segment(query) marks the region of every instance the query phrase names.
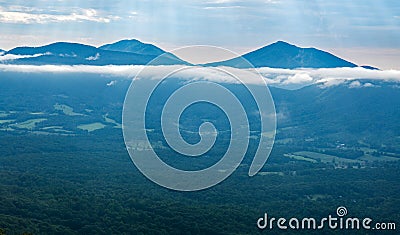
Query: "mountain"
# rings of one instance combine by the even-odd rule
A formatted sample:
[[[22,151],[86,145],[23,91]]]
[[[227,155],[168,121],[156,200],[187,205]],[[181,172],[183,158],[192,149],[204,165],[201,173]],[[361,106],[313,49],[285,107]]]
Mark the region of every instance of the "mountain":
[[[358,66],[324,51],[313,48],[301,48],[283,41],[279,41],[243,55],[242,57],[246,59],[256,67],[286,68],[288,69],[301,68],[324,68],[347,67],[354,67]],[[209,66],[228,66],[240,68],[245,68],[249,66],[240,58],[234,58],[229,60],[207,64]]]
[[[135,39],[130,39],[132,40],[122,40],[111,44],[107,44],[99,47],[99,49],[111,51],[127,52],[132,53],[147,55],[153,55],[158,56],[162,54],[167,53],[164,50],[151,44],[144,43],[140,41]]]
[[[318,84],[311,85],[297,90],[289,91],[277,88],[271,88],[271,90],[277,110],[278,116],[285,116],[280,121],[281,127],[294,127],[308,133],[308,135],[320,136],[325,135],[336,136],[340,141],[340,134],[351,136],[356,140],[362,136],[372,138],[377,138],[384,135],[393,136],[399,135],[399,126],[398,121],[400,117],[400,90],[396,82],[373,81],[363,80],[362,85],[357,87],[351,86],[351,81],[339,85],[328,87],[322,87]]]
[[[364,66],[360,66],[360,67],[371,70],[379,70],[381,69],[372,66],[366,65],[362,65]]]
[[[144,65],[156,58],[157,56],[155,55],[116,51],[103,50],[92,46],[77,43],[61,42],[58,42],[47,45],[38,47],[18,47],[6,52],[5,54],[15,55],[19,58],[12,60],[6,61],[6,63],[15,64],[38,64],[36,65],[47,64],[84,65]],[[171,54],[166,56],[162,60],[158,60],[158,64],[168,65],[173,64],[187,64],[187,62],[183,61]]]
[[[180,60],[180,59],[171,53],[169,53],[154,45],[146,43],[141,42],[141,41],[135,39],[132,39],[128,40],[121,40],[117,42],[111,44],[107,44],[99,47],[99,49],[110,51],[126,52],[144,55],[158,56],[163,55],[167,57],[169,57],[176,60]]]

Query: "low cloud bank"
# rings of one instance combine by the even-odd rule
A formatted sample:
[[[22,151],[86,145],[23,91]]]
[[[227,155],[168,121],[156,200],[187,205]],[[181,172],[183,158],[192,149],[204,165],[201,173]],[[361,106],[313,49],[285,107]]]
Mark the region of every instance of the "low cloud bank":
[[[100,66],[78,65],[42,65],[38,66],[32,65],[20,65],[0,64],[0,72],[40,73],[85,73],[109,75],[127,79],[131,79],[140,73],[140,78],[160,79],[171,71],[178,71],[176,75],[183,79],[196,80],[205,80],[230,83],[237,83],[238,81],[235,76],[239,77],[243,82],[251,84],[260,84],[264,83],[257,74],[257,72],[261,74],[263,79],[267,84],[284,87],[291,86],[299,87],[314,84],[319,84],[322,86],[327,87],[349,82],[351,88],[366,87],[373,87],[372,81],[377,81],[400,82],[400,70],[371,70],[359,67],[353,68],[333,68],[311,69],[286,69],[266,68],[268,67],[253,69],[237,69],[226,67],[220,67],[214,68],[193,66],[191,67],[179,65],[163,66],[152,66],[143,70],[145,66],[135,65],[120,66],[114,65]]]
[[[269,84],[303,84],[305,85],[318,83],[324,86],[328,86],[337,85],[348,81],[361,80],[370,80],[400,82],[400,70],[372,70],[359,67],[354,68],[333,68],[311,69],[285,69],[263,68],[256,69],[265,77],[268,78]]]
[[[1,52],[0,55],[0,63],[18,59],[29,58],[39,57],[44,55],[48,55],[51,53],[38,54],[30,55],[26,55],[10,54],[4,54],[4,52]]]

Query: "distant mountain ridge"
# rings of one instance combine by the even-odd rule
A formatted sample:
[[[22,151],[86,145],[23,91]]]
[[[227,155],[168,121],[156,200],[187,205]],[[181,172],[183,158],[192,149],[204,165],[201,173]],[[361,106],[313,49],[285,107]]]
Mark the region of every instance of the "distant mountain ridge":
[[[108,44],[98,47],[98,48],[103,50],[114,51],[125,52],[141,54],[146,55],[154,55],[158,56],[163,54],[167,52],[158,47],[154,45],[146,43],[144,43],[138,40],[134,39],[125,39],[127,40],[122,40],[114,43]]]
[[[149,53],[141,54],[139,50],[137,53],[120,51],[105,50],[91,46],[77,43],[63,42],[57,42],[48,45],[37,47],[17,47],[4,53],[7,54],[17,55],[20,57],[6,62],[4,63],[17,64],[29,64],[40,65],[44,64],[87,65],[144,65],[155,59],[158,55],[154,52],[156,47],[152,45],[153,53]],[[188,64],[188,63],[171,54],[167,53],[162,59],[157,61],[158,64],[166,65],[179,64]],[[145,44],[137,41],[134,45],[138,46],[141,44],[145,45],[150,48],[149,44]],[[150,51],[143,49],[146,47],[142,45],[142,51]],[[161,54],[165,53],[163,50],[159,49]]]
[[[126,39],[96,47],[77,43],[63,42],[58,42],[43,46],[35,47],[17,47],[8,51],[3,52],[4,55],[10,54],[15,56],[8,57],[8,60],[0,58],[1,63],[12,64],[24,64],[43,65],[43,64],[72,65],[144,65],[148,63],[159,56],[164,54],[163,58],[156,61],[158,65],[191,64],[170,53],[154,45],[142,42],[135,39]],[[303,68],[326,68],[349,67],[358,67],[353,63],[340,58],[330,53],[314,48],[301,48],[283,41],[279,41],[245,54],[241,56],[257,67],[286,68],[286,69]],[[248,64],[243,62],[242,58],[233,58],[233,59],[206,64],[204,66],[227,66],[239,68],[247,68]],[[362,66],[368,69],[377,69],[371,66]]]
[[[357,65],[333,55],[333,54],[314,48],[301,48],[283,41],[279,41],[251,52],[247,53],[242,56],[256,67],[286,68],[288,69],[301,68],[325,68],[348,67],[357,67]],[[238,58],[234,58],[229,60],[206,64],[209,66],[229,66],[239,68],[245,68],[249,65],[243,63],[242,59]]]

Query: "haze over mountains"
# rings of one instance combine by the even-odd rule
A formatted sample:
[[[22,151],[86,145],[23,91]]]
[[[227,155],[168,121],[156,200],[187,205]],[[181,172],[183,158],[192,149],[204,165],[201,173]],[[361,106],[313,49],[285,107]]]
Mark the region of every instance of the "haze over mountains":
[[[97,48],[92,46],[75,43],[60,42],[38,47],[18,47],[5,52],[3,56],[9,56],[10,59],[0,57],[0,62],[8,64],[31,64],[35,65],[52,64],[81,65],[142,65],[146,64],[158,56],[167,52],[158,47],[134,39],[130,40],[123,40],[113,43],[104,45]],[[313,48],[301,48],[283,41],[279,41],[243,55],[243,57],[253,64],[256,67],[264,67],[294,69],[295,68],[326,68],[349,67],[358,67],[354,63],[347,61],[327,52]],[[247,66],[242,64],[239,58],[234,58],[229,60],[207,64],[207,66],[229,66],[239,68],[244,68]],[[169,52],[158,64],[168,65],[175,64],[189,64]]]

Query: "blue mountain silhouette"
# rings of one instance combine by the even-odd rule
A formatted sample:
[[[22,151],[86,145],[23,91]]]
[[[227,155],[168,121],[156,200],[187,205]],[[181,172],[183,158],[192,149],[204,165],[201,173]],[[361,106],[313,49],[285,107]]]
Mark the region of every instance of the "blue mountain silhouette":
[[[357,65],[342,59],[327,52],[313,48],[301,48],[283,41],[279,41],[243,55],[242,57],[246,59],[256,67],[286,68],[290,69],[297,68],[324,68],[347,67],[357,67]],[[228,66],[240,68],[244,68],[248,65],[243,64],[242,60],[238,58],[234,58],[229,60],[207,64],[211,66]]]

